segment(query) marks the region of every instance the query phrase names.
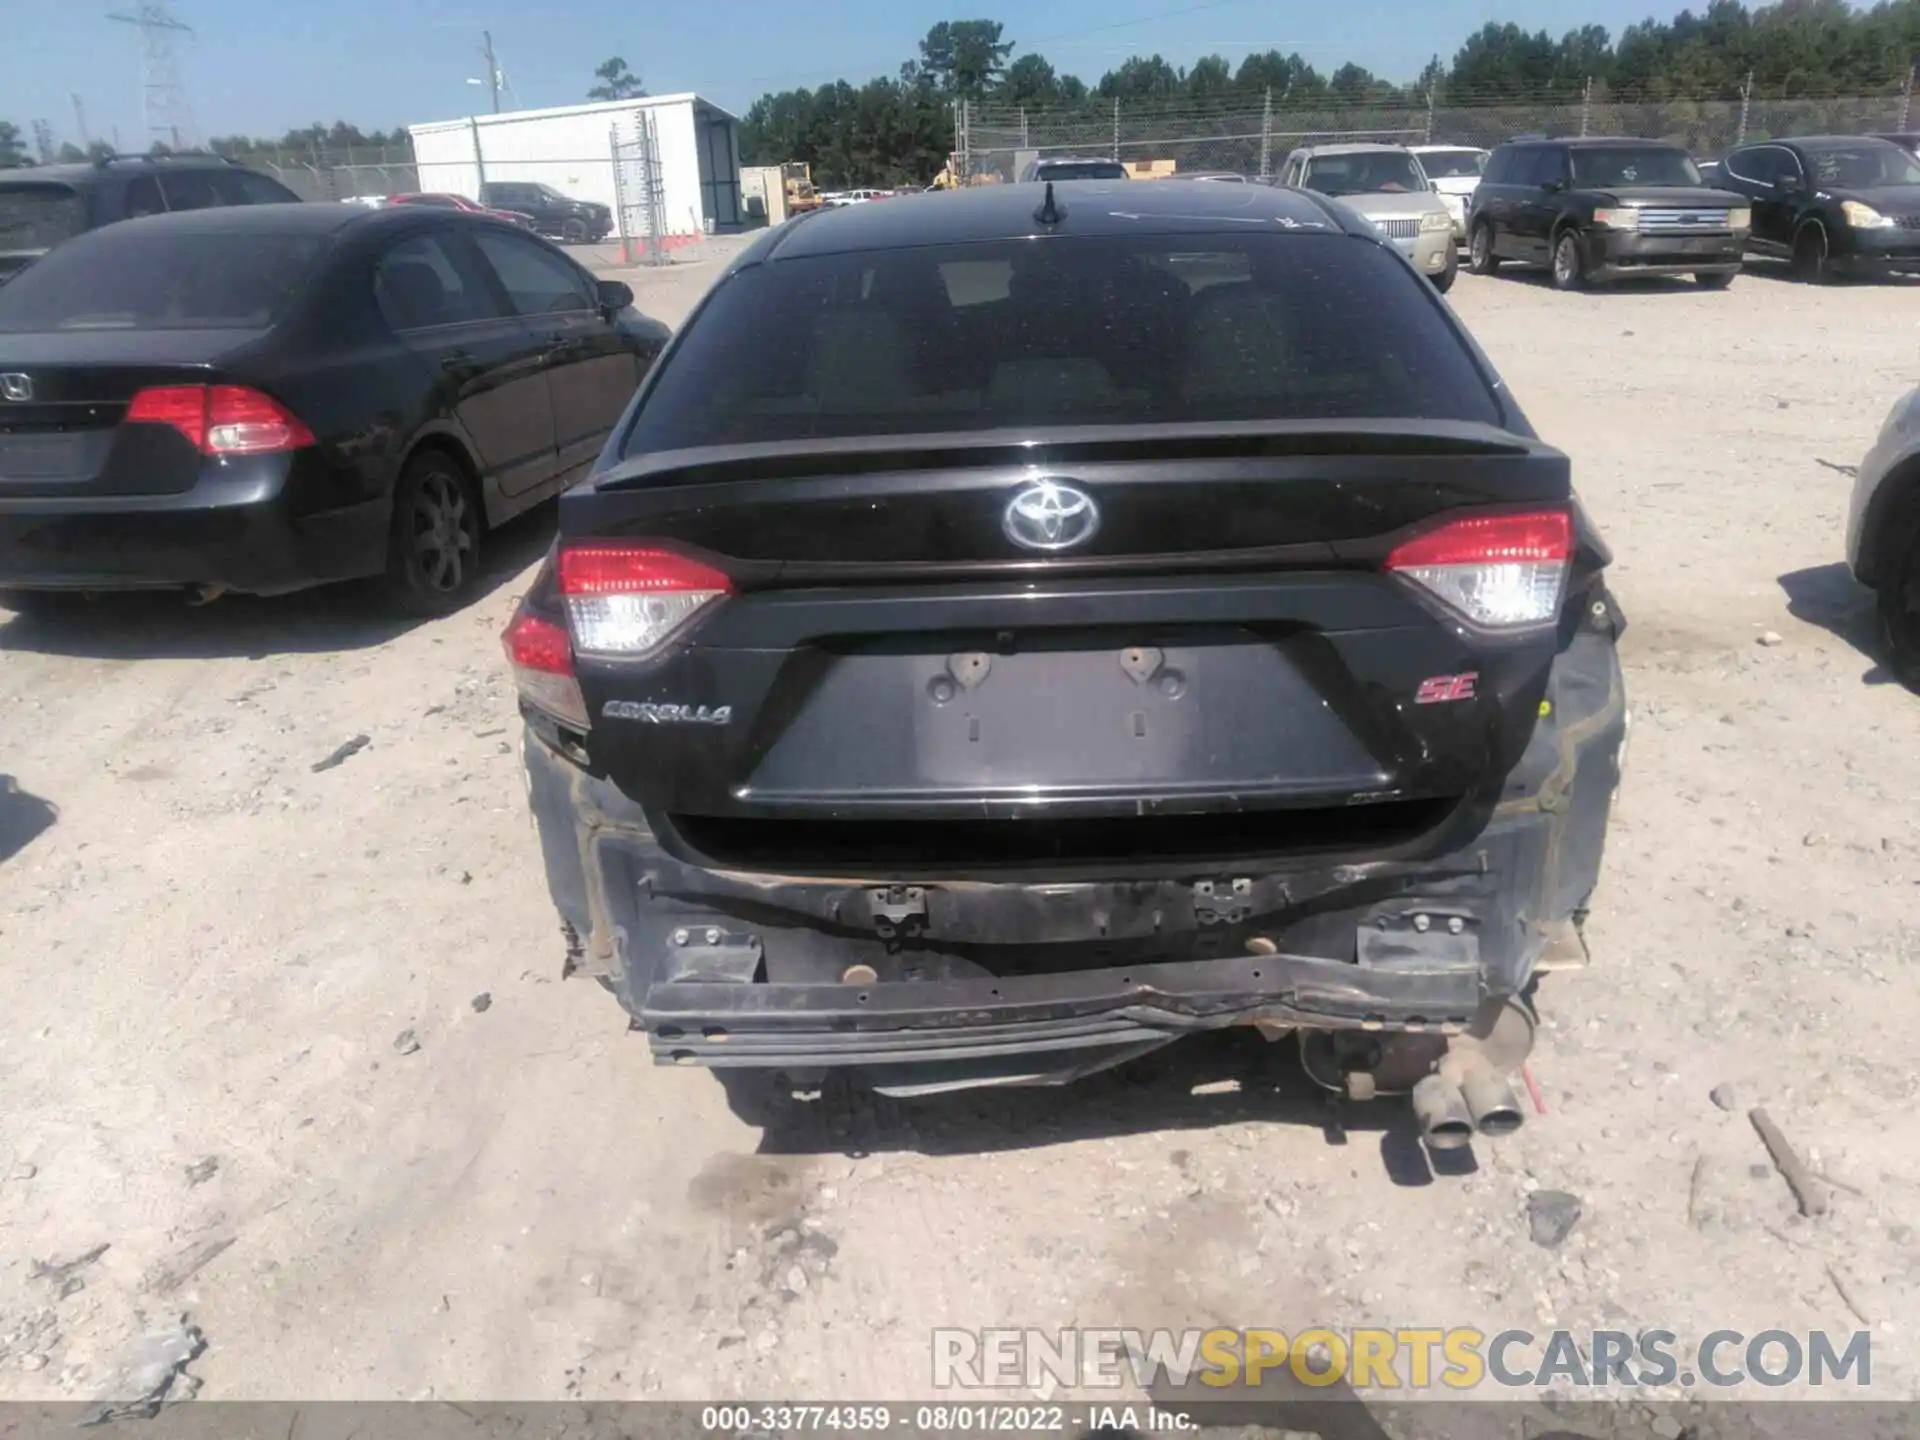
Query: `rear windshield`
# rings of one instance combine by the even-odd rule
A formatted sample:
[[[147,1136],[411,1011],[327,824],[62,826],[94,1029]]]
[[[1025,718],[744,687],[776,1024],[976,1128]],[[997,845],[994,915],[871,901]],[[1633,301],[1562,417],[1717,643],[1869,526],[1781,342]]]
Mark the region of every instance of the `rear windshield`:
[[[0,185],[0,252],[24,250],[47,250],[80,233],[86,228],[84,200],[71,188],[62,184],[8,182]]]
[[[329,240],[324,236],[263,233],[182,233],[159,221],[134,221],[104,228],[55,251],[0,289],[0,332],[104,330],[265,329],[277,319],[307,277]]]
[[[1124,180],[1128,178],[1125,168],[1117,162],[1105,161],[1081,162],[1043,162],[1036,167],[1035,179],[1045,181]]]
[[[1496,401],[1419,277],[1383,247],[1347,236],[1297,234],[1006,241],[801,258],[746,268],[725,281],[691,322],[648,397],[623,448],[629,454],[738,443],[1022,427],[1321,418],[1403,417],[1498,423]]]
[[[1662,187],[1697,187],[1704,183],[1696,166],[1685,151],[1663,146],[1625,146],[1579,147],[1572,148],[1573,179],[1577,186],[1591,188],[1639,186]]]
[[[1309,160],[1303,183],[1304,187],[1335,197],[1380,193],[1401,193],[1424,192],[1429,188],[1423,173],[1409,152],[1377,151],[1315,156]]]
[[[1483,174],[1487,157],[1486,152],[1472,149],[1421,151],[1418,157],[1424,172],[1432,179],[1477,178]]]

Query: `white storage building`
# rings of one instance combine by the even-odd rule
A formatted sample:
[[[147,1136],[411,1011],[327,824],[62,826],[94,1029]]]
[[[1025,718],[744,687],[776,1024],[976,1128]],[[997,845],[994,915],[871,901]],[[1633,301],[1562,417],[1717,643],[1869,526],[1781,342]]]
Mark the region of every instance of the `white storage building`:
[[[571,197],[606,204],[622,219],[615,233],[639,238],[648,234],[650,214],[659,214],[661,238],[669,244],[738,229],[742,224],[737,118],[701,97],[690,93],[467,117],[409,126],[421,190],[478,197],[481,181],[543,183]],[[650,132],[656,174],[652,205],[644,195],[643,137]]]

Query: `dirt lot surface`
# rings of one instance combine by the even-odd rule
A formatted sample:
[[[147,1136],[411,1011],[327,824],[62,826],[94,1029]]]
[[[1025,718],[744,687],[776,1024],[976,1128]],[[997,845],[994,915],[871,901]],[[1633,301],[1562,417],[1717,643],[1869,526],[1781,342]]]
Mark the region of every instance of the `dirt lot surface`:
[[[991,1093],[912,1105],[828,1097],[765,1134],[734,1119],[708,1075],[651,1068],[613,1001],[590,982],[559,983],[561,950],[523,797],[514,708],[495,639],[545,539],[543,514],[502,536],[496,586],[464,615],[413,629],[381,622],[358,597],[105,603],[62,623],[0,618],[0,1083],[0,1397],[89,1397],[108,1381],[133,1335],[181,1312],[203,1330],[206,1398],[926,1396],[934,1326],[1439,1325],[1837,1331],[1872,1330],[1877,1394],[1920,1395],[1920,1100],[1914,946],[1920,863],[1920,708],[1873,659],[1868,606],[1840,564],[1847,479],[1920,355],[1920,291],[1881,287],[1808,288],[1751,274],[1720,295],[1686,287],[1566,297],[1527,280],[1462,278],[1452,298],[1548,438],[1572,452],[1582,495],[1616,550],[1634,728],[1627,781],[1589,934],[1594,966],[1550,980],[1534,1070],[1548,1111],[1458,1175],[1433,1175],[1394,1104],[1353,1111],[1345,1144],[1332,1143],[1290,1048],[1236,1035],[1193,1041],[1067,1091]],[[1832,1187],[1829,1214],[1803,1220],[1745,1116],[1763,1104]],[[676,322],[716,271],[697,257],[632,277],[644,308]],[[1529,1192],[1575,1195],[1581,1218],[1557,1250],[1529,1239]],[[314,765],[359,735],[369,743],[329,770]]]

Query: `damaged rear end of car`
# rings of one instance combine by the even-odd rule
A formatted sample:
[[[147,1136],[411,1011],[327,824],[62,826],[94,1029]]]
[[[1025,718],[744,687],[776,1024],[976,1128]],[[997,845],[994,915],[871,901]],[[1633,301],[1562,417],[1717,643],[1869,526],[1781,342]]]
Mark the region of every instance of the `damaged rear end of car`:
[[[888,1093],[1069,1081],[1199,1031],[1249,1024],[1274,1037],[1297,1031],[1313,1079],[1355,1098],[1410,1093],[1435,1146],[1519,1124],[1507,1078],[1526,1057],[1537,973],[1581,952],[1578,929],[1596,883],[1626,721],[1605,549],[1574,497],[1567,459],[1532,436],[1456,323],[1376,240],[1327,217],[1315,235],[1043,238],[1046,286],[1001,239],[868,253],[769,240],[724,280],[656,370],[594,482],[563,498],[560,537],[505,635],[521,694],[529,791],[551,890],[571,940],[569,965],[611,988],[660,1062],[805,1079],[835,1070]],[[736,310],[787,328],[755,359],[727,335]]]

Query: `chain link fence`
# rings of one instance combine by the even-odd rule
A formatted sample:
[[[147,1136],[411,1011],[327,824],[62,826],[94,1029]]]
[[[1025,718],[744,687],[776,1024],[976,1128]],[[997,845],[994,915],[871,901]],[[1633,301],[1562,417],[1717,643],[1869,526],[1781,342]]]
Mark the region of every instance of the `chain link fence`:
[[[1592,82],[1569,94],[1527,97],[1479,95],[1448,96],[1441,90],[1374,101],[1321,101],[1305,106],[1268,94],[1252,106],[1239,97],[1216,105],[1182,99],[1157,103],[1094,101],[1069,109],[1031,110],[963,103],[956,105],[957,172],[969,183],[1010,182],[1032,159],[1063,155],[1113,157],[1145,176],[1214,171],[1269,178],[1279,172],[1289,151],[1303,144],[1366,141],[1400,144],[1439,143],[1488,147],[1518,135],[1626,135],[1673,141],[1702,158],[1716,157],[1738,143],[1772,136],[1906,131],[1913,116],[1913,78],[1909,73],[1878,95],[1772,98],[1750,93],[1732,98],[1617,101]]]
[[[304,148],[238,149],[222,146],[219,151],[241,164],[271,175],[307,201],[340,201],[421,191],[422,187],[410,144],[394,146],[352,146],[336,149],[317,145]]]

